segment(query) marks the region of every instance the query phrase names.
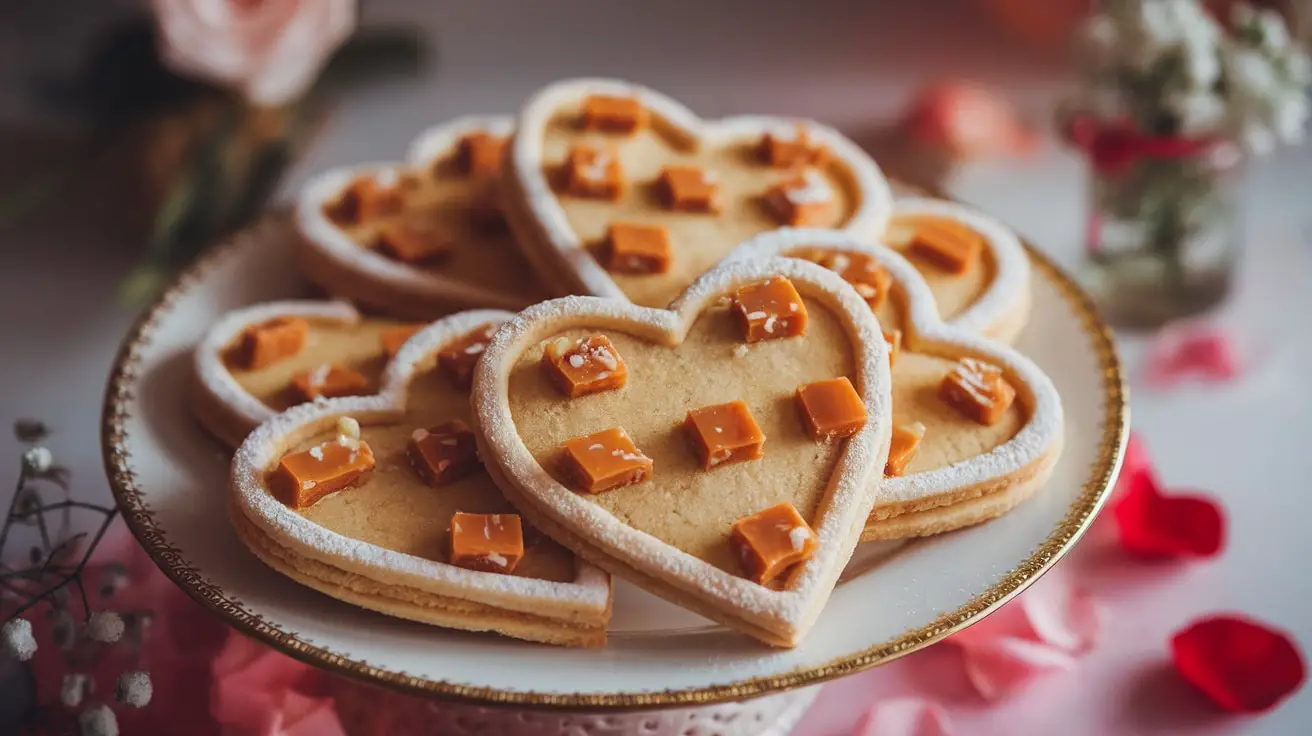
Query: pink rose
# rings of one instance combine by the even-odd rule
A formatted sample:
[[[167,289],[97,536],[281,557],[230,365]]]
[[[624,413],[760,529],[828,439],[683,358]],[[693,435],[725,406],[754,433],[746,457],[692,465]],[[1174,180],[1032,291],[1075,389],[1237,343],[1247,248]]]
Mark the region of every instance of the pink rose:
[[[176,72],[239,90],[248,99],[258,105],[277,105],[295,98],[310,86],[332,52],[352,33],[356,18],[356,0],[153,0],[158,29],[158,40],[162,62]]]

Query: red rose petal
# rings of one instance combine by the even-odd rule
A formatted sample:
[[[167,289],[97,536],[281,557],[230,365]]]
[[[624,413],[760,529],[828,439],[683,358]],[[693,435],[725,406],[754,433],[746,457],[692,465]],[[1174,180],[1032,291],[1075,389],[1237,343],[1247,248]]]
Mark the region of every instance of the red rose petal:
[[[1001,155],[1023,155],[1033,152],[1038,146],[1039,136],[1021,121],[1020,117],[1007,100],[989,89],[963,81],[946,81],[924,88],[913,102],[905,122],[907,129],[918,139],[944,149],[961,158]]]
[[[1129,478],[1123,478],[1124,493],[1114,506],[1112,512],[1118,528],[1121,545],[1127,551],[1138,556],[1154,558],[1190,556],[1209,557],[1218,553],[1224,545],[1225,521],[1221,507],[1210,499],[1199,496],[1168,496],[1161,493],[1151,472],[1140,472]]]
[[[1228,711],[1249,713],[1266,711],[1300,688],[1306,679],[1306,666],[1301,651],[1287,635],[1258,622],[1237,616],[1220,615],[1197,621],[1173,636],[1171,643],[1173,663],[1180,675],[1220,707]]]

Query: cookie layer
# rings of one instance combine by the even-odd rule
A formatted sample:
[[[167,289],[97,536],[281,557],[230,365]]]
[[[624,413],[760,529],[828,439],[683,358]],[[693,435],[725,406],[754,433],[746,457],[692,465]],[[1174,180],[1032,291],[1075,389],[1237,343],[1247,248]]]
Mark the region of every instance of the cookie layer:
[[[850,554],[874,499],[889,440],[888,350],[865,303],[835,275],[806,262],[781,259],[719,267],[698,280],[667,312],[615,300],[575,297],[549,301],[526,310],[497,332],[474,379],[475,420],[485,462],[508,495],[533,522],[579,554],[653,592],[777,646],[795,646],[813,622]],[[803,563],[780,591],[744,579],[727,556],[727,539],[736,514],[755,513],[782,499],[795,500],[820,541],[815,558]],[[593,496],[569,489],[552,475],[551,446],[566,435],[602,425],[629,427],[641,450],[656,460],[653,480]],[[629,372],[626,387],[618,392],[549,401],[551,385],[531,375],[543,341],[580,330],[605,333],[617,346]],[[804,336],[746,345],[728,339],[731,322],[722,303],[737,288],[777,276],[788,278],[804,299],[813,322]],[[763,458],[704,470],[684,443],[682,426],[687,410],[740,398],[741,393],[766,434]],[[795,384],[832,372],[852,378],[870,421],[849,440],[827,443],[805,440],[794,402]],[[774,377],[758,375],[774,366]]]
[[[574,292],[627,299],[646,306],[663,307],[749,235],[781,225],[768,200],[770,188],[798,176],[796,169],[770,167],[757,149],[766,133],[788,133],[801,124],[809,139],[828,153],[811,168],[832,195],[831,206],[819,222],[873,238],[884,230],[892,205],[891,192],[877,165],[856,146],[838,133],[815,122],[758,116],[742,116],[706,122],[675,101],[648,88],[616,80],[582,79],[559,82],[537,93],[521,111],[506,171],[506,206],[510,223],[543,279]],[[638,275],[609,272],[596,258],[609,225],[617,221],[659,225],[669,231],[672,255],[667,273]],[[625,187],[616,201],[564,194],[560,166],[575,143],[614,153],[623,170]],[[667,166],[692,166],[714,175],[720,204],[717,212],[688,212],[669,208],[661,180],[662,170]],[[648,114],[649,124],[628,135],[585,129],[581,123],[584,104],[592,95],[635,99]]]
[[[749,262],[776,253],[796,252],[806,248],[827,248],[871,258],[891,276],[892,292],[875,311],[882,328],[902,331],[902,346],[892,370],[893,422],[905,425],[918,421],[925,425],[924,438],[901,476],[885,478],[862,540],[890,539],[938,533],[995,518],[1034,493],[1048,477],[1061,451],[1063,414],[1060,399],[1051,381],[1035,364],[1010,347],[961,326],[945,325],[938,316],[933,293],[914,265],[891,249],[858,241],[843,233],[828,230],[786,229],[758,236],[730,258]],[[946,402],[939,393],[944,376],[963,358],[976,358],[1000,367],[1017,396],[995,424],[981,425]]]
[[[496,137],[510,136],[512,123],[510,118],[473,116],[454,120],[428,130],[412,143],[406,162],[369,164],[331,170],[316,177],[303,189],[297,204],[297,262],[304,274],[327,291],[399,317],[428,320],[461,308],[482,307],[517,309],[546,295],[527,267],[507,227],[481,219],[498,206],[497,182],[469,176],[461,159],[461,142],[467,135],[483,133]],[[386,180],[413,180],[406,190],[404,211],[351,226],[337,224],[324,212],[360,177],[382,177]],[[446,254],[427,263],[407,263],[381,253],[376,239],[381,228],[401,221],[431,228],[452,245]]]
[[[524,558],[512,574],[481,572],[449,565],[450,519],[454,512],[515,513],[487,474],[481,471],[434,488],[418,474],[406,452],[414,431],[453,420],[470,421],[468,395],[436,367],[436,354],[446,346],[465,343],[470,333],[486,334],[509,313],[478,311],[457,314],[434,323],[408,340],[384,373],[380,395],[326,400],[292,408],[262,425],[241,445],[233,464],[233,507],[238,523],[247,522],[262,536],[243,535],[259,543],[256,553],[280,571],[295,570],[293,577],[344,600],[409,618],[476,630],[495,630],[529,639],[537,631],[544,641],[597,644],[610,610],[609,577],[542,535],[528,534]],[[284,454],[310,448],[333,436],[340,416],[354,417],[378,464],[367,481],[323,498],[307,509],[290,509],[270,494],[267,477]]]

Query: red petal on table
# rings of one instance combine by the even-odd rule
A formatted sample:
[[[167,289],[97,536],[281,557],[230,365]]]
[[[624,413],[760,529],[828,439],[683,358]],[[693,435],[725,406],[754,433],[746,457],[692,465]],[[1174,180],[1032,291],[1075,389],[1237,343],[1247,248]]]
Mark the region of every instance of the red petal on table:
[[[981,621],[946,640],[961,647],[967,677],[982,697],[992,700],[1008,695],[1023,688],[1035,678],[1051,672],[1070,670],[1074,665],[1076,655],[1092,648],[1100,634],[1101,616],[1097,602],[1085,592],[1071,585],[1062,571],[1052,571],[1015,599]]]
[[[1266,711],[1300,688],[1306,679],[1306,666],[1301,652],[1288,635],[1253,620],[1236,616],[1220,615],[1197,621],[1173,636],[1171,646],[1173,663],[1180,675],[1220,707],[1228,711],[1252,713]]]
[[[1156,472],[1146,448],[1138,433],[1132,431],[1129,435],[1117,482],[1112,494],[1114,498],[1118,498],[1129,492],[1136,479],[1145,474],[1154,477]]]
[[[1124,493],[1114,505],[1112,512],[1118,528],[1121,545],[1128,552],[1142,557],[1163,558],[1188,556],[1209,557],[1218,553],[1224,545],[1225,521],[1221,507],[1211,499],[1199,496],[1169,496],[1162,493],[1151,473],[1143,472],[1124,479]]]
[[[868,710],[857,723],[851,736],[951,736],[951,726],[945,711],[941,706],[923,699],[912,697],[905,697],[881,701]]]
[[[1016,155],[1030,153],[1038,146],[1038,135],[1023,124],[1009,103],[991,91],[965,82],[954,81],[935,84],[923,90],[913,103],[905,123],[907,130],[921,140],[942,147],[963,158],[994,155]]]
[[[1162,389],[1170,388],[1190,378],[1222,383],[1233,381],[1243,374],[1245,367],[1233,340],[1228,333],[1214,326],[1193,324],[1185,324],[1162,330],[1149,347],[1144,377],[1148,385]]]

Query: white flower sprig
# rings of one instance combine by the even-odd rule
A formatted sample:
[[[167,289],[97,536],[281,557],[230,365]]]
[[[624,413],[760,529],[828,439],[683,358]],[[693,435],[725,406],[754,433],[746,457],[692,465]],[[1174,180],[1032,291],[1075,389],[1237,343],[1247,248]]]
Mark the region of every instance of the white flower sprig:
[[[1279,143],[1301,142],[1309,115],[1308,87],[1312,82],[1312,66],[1307,55],[1292,42],[1283,18],[1273,10],[1256,10],[1242,3],[1235,7],[1230,28],[1223,28],[1197,0],[1111,0],[1085,24],[1081,47],[1088,99],[1116,99],[1135,125],[1148,134],[1227,137],[1239,141],[1253,154],[1267,154]]]

